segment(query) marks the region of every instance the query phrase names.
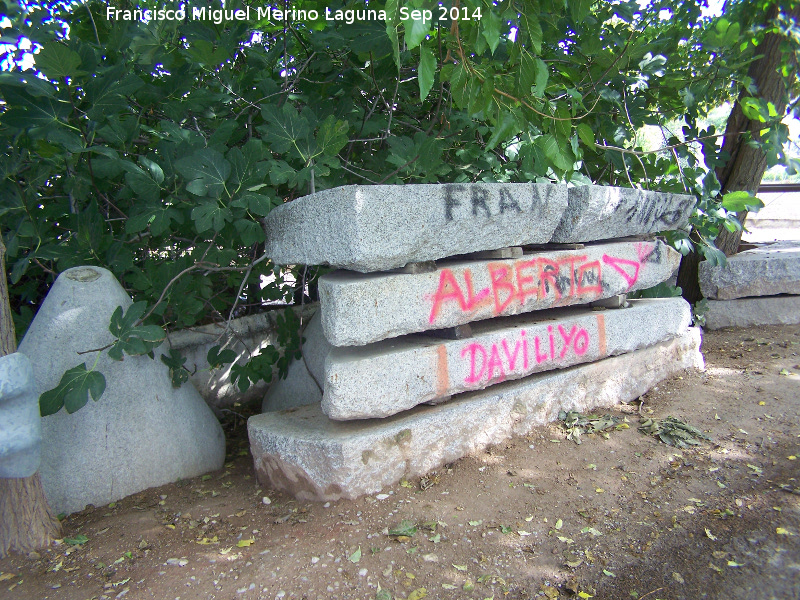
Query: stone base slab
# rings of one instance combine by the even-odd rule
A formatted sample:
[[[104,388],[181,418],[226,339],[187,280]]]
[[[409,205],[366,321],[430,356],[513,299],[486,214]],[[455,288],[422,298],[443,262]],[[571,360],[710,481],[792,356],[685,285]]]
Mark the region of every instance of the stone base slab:
[[[726,327],[746,327],[760,325],[779,325],[800,324],[800,296],[795,295],[747,298],[719,301],[709,300],[705,328],[711,330],[720,329]]]
[[[480,320],[575,304],[583,304],[616,295],[654,286],[668,278],[678,267],[681,255],[661,241],[638,241],[592,245],[578,250],[543,251],[527,254],[520,259],[440,263],[434,272],[413,274],[390,273],[367,274],[339,271],[324,275],[319,281],[323,327],[327,339],[335,346],[361,345],[414,332],[445,328]]]
[[[701,291],[705,297],[711,300],[728,300],[747,297],[774,296],[781,294],[800,294],[800,242],[777,242],[741,252],[728,258],[725,266],[709,266],[708,260],[699,264],[699,278]]]
[[[463,394],[451,402],[435,406],[420,406],[408,412],[385,419],[342,423],[329,420],[317,405],[252,416],[248,422],[248,432],[258,480],[262,484],[286,491],[300,500],[331,501],[374,493],[405,478],[422,475],[445,464],[516,435],[523,435],[536,426],[554,420],[560,410],[586,411],[635,399],[660,381],[686,368],[703,368],[703,359],[700,353],[700,330],[693,328],[682,336],[645,349],[593,363],[497,385],[487,390]]]
[[[479,322],[472,324],[472,336],[466,339],[444,341],[417,334],[357,347],[332,348],[325,362],[325,379],[321,410],[332,419],[343,420],[387,417],[426,402],[437,403],[454,394],[481,389],[535,373],[554,370],[585,363],[647,347],[685,332],[691,321],[691,308],[681,297],[631,301],[630,309],[594,310],[583,308],[559,309]]]

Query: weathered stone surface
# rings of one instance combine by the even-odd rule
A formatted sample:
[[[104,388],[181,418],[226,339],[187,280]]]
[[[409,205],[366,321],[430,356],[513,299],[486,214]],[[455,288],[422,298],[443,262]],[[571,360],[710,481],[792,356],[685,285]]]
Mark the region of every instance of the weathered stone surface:
[[[363,272],[383,271],[401,267],[410,262],[424,262],[458,254],[548,241],[559,222],[566,205],[566,187],[547,184],[432,184],[428,185],[401,185],[349,186],[327,190],[277,207],[266,218],[267,240],[266,252],[276,264],[323,264]]]
[[[426,402],[437,403],[454,394],[479,389],[539,372],[554,370],[644,348],[685,332],[691,322],[691,308],[683,298],[633,300],[629,309],[597,311],[582,309],[557,309],[540,313],[484,321],[473,324],[473,336],[465,340],[437,341],[418,334],[380,342],[366,346],[333,348],[325,363],[325,391],[322,401],[322,411],[334,420],[345,420],[387,417]]]
[[[252,416],[248,422],[248,433],[259,482],[287,491],[302,500],[335,500],[373,493],[404,478],[417,476],[515,435],[525,434],[535,426],[556,419],[559,410],[588,410],[634,399],[665,378],[686,368],[703,368],[699,330],[691,329],[681,336],[649,348],[596,362],[501,384],[485,390],[463,394],[451,402],[432,407],[422,406],[391,418],[353,422],[330,421],[317,405]]]
[[[605,186],[586,185],[570,188],[568,194],[568,206],[557,229],[551,239],[552,243],[564,243],[611,239],[677,229],[685,227],[695,204],[693,196]]]
[[[41,440],[41,420],[39,412],[38,396],[34,393],[34,381],[32,367],[28,357],[18,352],[0,358],[0,478],[24,478],[33,475],[39,467]]]
[[[301,351],[306,360],[293,360],[290,364],[286,379],[278,379],[276,375],[263,400],[262,407],[263,412],[282,410],[299,406],[320,402],[323,394],[319,386],[324,385],[324,372],[325,360],[332,346],[326,340],[322,330],[320,313],[318,310],[308,323],[303,333],[304,343]]]
[[[153,360],[146,356],[126,356],[123,361],[114,361],[103,352],[95,368],[105,376],[107,388],[98,402],[91,401],[72,415],[64,410],[42,419],[42,459],[40,471],[47,499],[56,513],[82,510],[86,504],[102,505],[147,488],[195,476],[221,468],[226,452],[222,429],[208,406],[189,383],[174,390],[166,368],[159,359],[163,345]],[[66,370],[85,362],[90,369],[95,364],[96,352],[79,356],[77,352],[104,347],[113,340],[108,330],[111,315],[119,305],[126,309],[132,301],[110,272],[99,267],[76,267],[62,273],[52,287],[19,347],[19,351],[29,357],[34,365],[35,396],[56,386]]]
[[[534,311],[553,307],[586,303],[615,295],[653,286],[668,278],[679,265],[680,255],[661,241],[643,241],[591,245],[579,250],[544,251],[527,254],[520,259],[510,260],[441,263],[435,272],[418,274],[361,274],[345,271],[338,271],[324,275],[319,281],[323,327],[327,339],[335,346],[361,345],[409,333],[455,326],[473,321]]]
[[[727,300],[746,297],[771,296],[781,294],[800,294],[800,242],[777,242],[741,252],[728,258],[725,266],[710,266],[707,260],[699,264],[700,289],[706,298],[718,300]]]
[[[712,300],[708,301],[708,309],[705,328],[712,330],[728,327],[746,327],[756,325],[777,325],[800,324],[800,295],[788,295],[786,296],[771,296],[755,298],[747,298],[718,301]]]

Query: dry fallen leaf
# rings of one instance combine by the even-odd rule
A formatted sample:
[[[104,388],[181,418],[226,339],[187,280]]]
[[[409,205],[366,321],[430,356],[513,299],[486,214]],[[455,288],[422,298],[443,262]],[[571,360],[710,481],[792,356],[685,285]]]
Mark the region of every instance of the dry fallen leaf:
[[[361,558],[362,554],[362,552],[360,546],[359,546],[356,551],[351,554],[348,558],[348,561],[355,564],[359,562]]]
[[[549,600],[557,600],[559,597],[559,593],[557,589],[550,587],[545,587],[542,591]]]
[[[255,538],[252,538],[248,539],[243,539],[238,541],[237,543],[237,547],[248,547],[255,542]]]
[[[409,594],[406,600],[421,600],[427,596],[427,592],[426,588],[418,588]]]

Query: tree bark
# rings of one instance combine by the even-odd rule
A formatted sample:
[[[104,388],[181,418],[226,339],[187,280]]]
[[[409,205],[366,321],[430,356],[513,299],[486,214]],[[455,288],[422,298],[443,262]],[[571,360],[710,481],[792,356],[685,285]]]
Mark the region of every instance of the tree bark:
[[[721,149],[731,154],[726,164],[717,168],[716,173],[723,193],[745,190],[754,195],[757,191],[767,167],[766,157],[760,149],[747,144],[749,139],[760,139],[761,121],[750,121],[742,111],[741,100],[750,95],[744,89],[734,105],[726,124],[726,129]],[[760,58],[749,65],[748,74],[755,83],[760,97],[774,104],[778,115],[783,115],[786,109],[786,84],[780,72],[783,36],[776,33],[768,33],[756,51]],[[696,251],[682,258],[678,276],[678,285],[682,287],[684,299],[692,303],[702,299],[698,278],[698,267],[700,258]],[[724,228],[715,241],[715,245],[728,256],[738,253],[743,231],[731,232]],[[800,22],[800,2],[793,7],[786,9],[785,14]],[[778,4],[772,4],[767,15],[766,22],[772,21],[778,15]],[[737,213],[738,220],[744,225],[748,211]]]
[[[53,515],[45,496],[38,471],[30,477],[24,478],[0,479],[0,558],[4,558],[9,552],[21,552],[26,553],[48,545],[61,534],[61,526],[59,520]],[[16,352],[16,339],[13,321],[11,314],[5,265],[5,246],[0,235],[0,357]]]

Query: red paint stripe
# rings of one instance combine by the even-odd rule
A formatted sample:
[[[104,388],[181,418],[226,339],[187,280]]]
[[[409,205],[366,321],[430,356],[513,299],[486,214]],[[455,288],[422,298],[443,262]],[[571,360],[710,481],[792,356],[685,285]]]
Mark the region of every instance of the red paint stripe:
[[[597,313],[596,315],[598,330],[598,352],[601,357],[605,356],[607,351],[605,326],[604,317],[603,313]]]

